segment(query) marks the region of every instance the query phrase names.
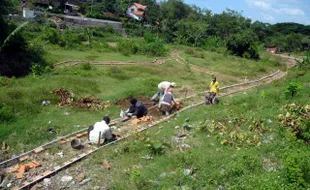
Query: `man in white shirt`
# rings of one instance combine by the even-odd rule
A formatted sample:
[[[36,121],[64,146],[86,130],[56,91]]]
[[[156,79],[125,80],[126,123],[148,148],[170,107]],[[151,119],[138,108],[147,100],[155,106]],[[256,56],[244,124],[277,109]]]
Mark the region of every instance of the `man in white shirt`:
[[[177,83],[173,82],[164,81],[158,84],[158,92],[157,90],[156,94],[153,95],[152,100],[154,103],[155,105],[156,103],[156,99],[159,95],[161,97],[158,99],[161,99],[163,95],[167,93],[167,92],[170,87],[174,87],[177,85],[175,84]]]
[[[103,120],[94,124],[94,126],[90,126],[88,129],[88,133],[89,141],[96,144],[99,142],[99,137],[100,139],[100,144],[101,144],[106,140],[112,140],[113,136],[110,128],[108,124],[110,123],[110,119],[108,116],[104,116]],[[100,138],[99,136],[100,134]]]

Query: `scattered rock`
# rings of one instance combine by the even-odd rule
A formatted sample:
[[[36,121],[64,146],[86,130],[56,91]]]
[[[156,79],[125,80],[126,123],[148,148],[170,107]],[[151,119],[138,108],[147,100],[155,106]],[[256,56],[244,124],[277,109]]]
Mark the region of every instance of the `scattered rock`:
[[[185,130],[189,131],[193,128],[192,127],[188,125],[184,125],[183,128]]]
[[[42,102],[42,106],[46,106],[50,104],[51,102],[48,100],[43,100]]]
[[[221,190],[225,189],[225,186],[224,185],[220,185],[215,189],[217,190]]]
[[[74,178],[71,176],[63,176],[61,179],[62,182],[68,182],[72,180]]]
[[[145,155],[147,156],[141,157],[141,158],[149,160],[153,159],[154,158],[149,155]]]
[[[50,178],[45,178],[43,181],[44,186],[47,186],[45,187],[51,186],[52,183]]]
[[[181,190],[189,190],[192,189],[187,186],[181,186]]]
[[[78,184],[80,185],[84,185],[90,181],[92,179],[86,178],[88,179],[85,179]]]
[[[103,164],[105,167],[106,168],[109,170],[110,170],[112,166],[106,159],[105,161],[104,159]]]
[[[188,135],[185,133],[182,132],[178,133],[177,137],[186,137]]]
[[[60,152],[56,154],[59,155],[62,159],[64,155],[64,153],[63,152]]]
[[[184,174],[186,176],[188,176],[192,174],[193,170],[191,169],[184,169],[183,175]]]
[[[56,130],[52,128],[49,128],[48,131],[50,134],[57,134]]]
[[[164,172],[159,176],[163,178],[167,176],[167,174],[168,173]]]
[[[12,186],[12,183],[9,183],[6,185],[8,188]]]
[[[183,149],[190,149],[191,147],[191,146],[187,144],[183,144],[179,146]]]
[[[8,182],[8,178],[6,177],[4,177],[1,182],[0,187],[4,187],[3,188],[7,186]]]
[[[175,129],[178,129],[179,127],[180,126],[176,126]]]
[[[69,116],[71,114],[69,112],[65,112],[64,115]]]
[[[185,142],[186,138],[186,136],[184,137],[174,137],[172,140],[177,143],[181,143]]]
[[[37,190],[42,189],[43,185],[39,184],[37,184],[33,186],[30,190]]]
[[[79,182],[83,181],[85,177],[85,174],[83,173],[79,173],[75,178],[76,181]]]

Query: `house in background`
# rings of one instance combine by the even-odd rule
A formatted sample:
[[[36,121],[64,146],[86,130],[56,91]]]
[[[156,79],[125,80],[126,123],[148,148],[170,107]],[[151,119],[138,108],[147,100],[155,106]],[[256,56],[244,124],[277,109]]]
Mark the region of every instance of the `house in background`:
[[[276,53],[280,52],[280,47],[273,45],[268,45],[270,46],[266,46],[266,50],[272,53]]]
[[[22,9],[22,14],[23,18],[29,19],[33,18],[37,16],[39,16],[43,13],[41,11],[37,10],[36,11],[36,7],[30,3],[24,2],[20,4],[20,6]]]
[[[23,17],[26,18],[34,18],[35,17],[34,13],[34,10],[31,9],[27,7],[23,7]]]
[[[126,12],[127,16],[135,19],[139,21],[143,21],[145,18],[145,13],[147,9],[147,6],[145,6],[141,4],[137,3],[134,3],[129,6],[127,11]]]

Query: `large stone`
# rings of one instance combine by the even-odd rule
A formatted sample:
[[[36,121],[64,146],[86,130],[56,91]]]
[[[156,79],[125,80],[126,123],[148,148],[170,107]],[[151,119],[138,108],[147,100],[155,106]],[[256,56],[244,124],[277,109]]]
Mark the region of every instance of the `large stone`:
[[[74,178],[71,176],[63,176],[61,179],[62,182],[69,182]]]
[[[52,183],[50,178],[45,178],[43,181],[44,186],[48,187],[48,186],[52,185],[50,184]]]
[[[90,181],[92,179],[86,178],[88,179],[84,179],[81,183],[80,181],[79,185],[84,185]]]
[[[85,177],[85,174],[83,173],[79,173],[75,178],[76,181],[79,182],[83,181]]]

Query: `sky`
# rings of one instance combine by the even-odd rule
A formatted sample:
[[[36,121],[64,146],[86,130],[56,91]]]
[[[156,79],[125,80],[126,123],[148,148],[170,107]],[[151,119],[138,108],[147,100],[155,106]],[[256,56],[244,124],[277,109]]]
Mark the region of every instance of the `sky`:
[[[282,22],[294,22],[307,25],[310,25],[310,0],[184,0],[185,3],[192,5],[194,4],[202,8],[210,9],[214,13],[221,13],[227,8],[240,12],[242,11],[242,15],[246,17],[250,18],[254,21],[258,20],[258,21],[270,23],[272,24]]]

